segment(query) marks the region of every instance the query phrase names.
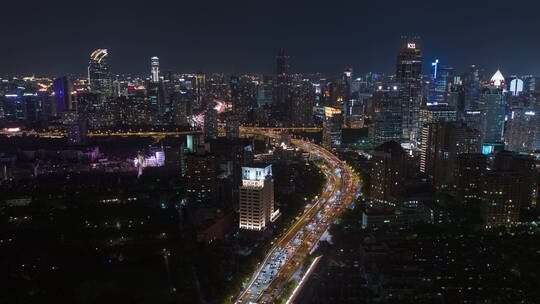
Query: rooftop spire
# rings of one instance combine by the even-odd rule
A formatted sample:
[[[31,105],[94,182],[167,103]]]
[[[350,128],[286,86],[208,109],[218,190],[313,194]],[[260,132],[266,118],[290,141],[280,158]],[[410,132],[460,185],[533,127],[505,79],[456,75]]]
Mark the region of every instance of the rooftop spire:
[[[494,85],[495,86],[500,86],[505,83],[505,79],[504,77],[500,71],[501,70],[497,70],[493,76],[492,75],[491,81]]]

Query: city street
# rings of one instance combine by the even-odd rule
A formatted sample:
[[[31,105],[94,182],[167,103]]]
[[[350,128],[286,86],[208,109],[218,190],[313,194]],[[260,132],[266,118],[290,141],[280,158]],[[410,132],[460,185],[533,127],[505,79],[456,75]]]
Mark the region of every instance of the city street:
[[[327,184],[322,194],[287,231],[274,245],[237,299],[236,303],[269,303],[281,296],[288,282],[301,266],[304,260],[321,238],[332,222],[341,211],[352,203],[358,190],[359,184],[354,178],[352,171],[348,166],[329,151],[313,143],[301,140],[293,139],[292,144],[326,161],[319,166],[327,178]],[[262,134],[276,138],[276,133],[250,128],[250,132]]]

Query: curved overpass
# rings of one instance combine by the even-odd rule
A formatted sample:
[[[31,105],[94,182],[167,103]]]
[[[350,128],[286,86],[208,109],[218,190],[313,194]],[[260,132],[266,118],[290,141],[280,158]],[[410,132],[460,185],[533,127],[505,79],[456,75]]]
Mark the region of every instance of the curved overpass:
[[[320,166],[327,178],[327,184],[322,194],[313,204],[280,238],[267,254],[258,268],[253,274],[245,287],[234,302],[238,304],[263,303],[271,303],[283,294],[290,279],[302,266],[304,260],[313,249],[336,217],[353,202],[359,189],[359,181],[350,167],[329,151],[313,143],[293,138],[292,144],[325,160]],[[280,134],[275,130],[251,128],[241,130],[245,133],[262,135],[276,138]]]

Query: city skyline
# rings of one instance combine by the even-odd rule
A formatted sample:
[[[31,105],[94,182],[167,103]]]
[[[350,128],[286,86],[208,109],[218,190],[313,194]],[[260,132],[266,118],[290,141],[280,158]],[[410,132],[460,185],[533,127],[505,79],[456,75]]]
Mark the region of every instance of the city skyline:
[[[91,7],[63,2],[53,3],[49,6],[26,12],[26,19],[41,20],[42,26],[37,30],[34,23],[17,23],[17,14],[7,15],[0,23],[3,27],[20,26],[19,31],[8,31],[5,41],[10,41],[0,52],[2,74],[28,74],[47,75],[84,74],[88,55],[96,48],[108,48],[111,53],[110,63],[112,73],[148,74],[148,59],[153,56],[159,56],[163,71],[189,72],[262,73],[271,75],[274,71],[273,60],[278,49],[284,48],[291,57],[291,72],[335,74],[350,66],[358,73],[372,72],[393,73],[395,47],[402,35],[416,35],[422,38],[424,57],[423,71],[428,71],[428,62],[439,58],[442,65],[450,65],[461,71],[471,64],[482,65],[488,72],[500,68],[505,75],[539,74],[540,68],[535,62],[540,43],[530,38],[540,25],[533,12],[540,5],[533,2],[517,7],[502,1],[494,1],[487,5],[473,3],[429,4],[420,2],[384,4],[339,2],[330,5],[320,2],[277,3],[268,7],[246,2],[195,4],[158,3],[150,16],[146,6],[131,2],[128,10],[126,3],[119,1],[105,6],[99,0]],[[7,4],[6,11],[15,10],[14,4]],[[140,22],[149,17],[153,22]],[[33,55],[38,50],[39,56]]]
[[[366,1],[198,1],[56,1],[45,3],[29,0],[23,9],[9,1],[0,23],[5,28],[0,53],[0,244],[0,271],[8,277],[0,303],[277,304],[378,303],[394,304],[485,303],[540,303],[540,204],[540,77],[538,28],[540,3],[488,2]]]

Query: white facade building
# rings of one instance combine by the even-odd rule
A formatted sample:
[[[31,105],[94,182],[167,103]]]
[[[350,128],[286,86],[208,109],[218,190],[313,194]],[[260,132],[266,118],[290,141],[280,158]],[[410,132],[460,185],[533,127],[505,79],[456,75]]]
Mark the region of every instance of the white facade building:
[[[242,184],[239,190],[239,209],[240,219],[239,228],[248,230],[261,231],[266,229],[269,223],[274,221],[279,215],[279,210],[275,210],[274,205],[274,184],[272,176],[272,169],[271,165],[264,165],[260,166],[242,167]]]

